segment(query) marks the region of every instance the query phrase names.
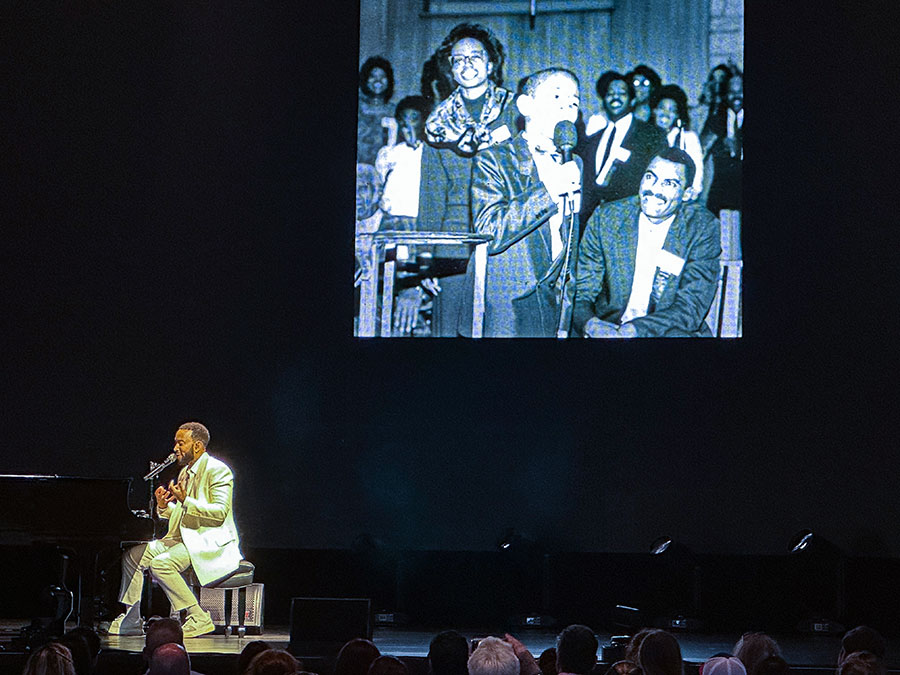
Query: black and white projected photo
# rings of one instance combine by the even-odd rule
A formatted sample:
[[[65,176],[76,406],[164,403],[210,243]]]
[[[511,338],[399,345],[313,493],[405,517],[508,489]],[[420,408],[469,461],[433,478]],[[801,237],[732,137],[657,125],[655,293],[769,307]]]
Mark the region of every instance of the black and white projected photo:
[[[361,0],[358,96],[354,334],[359,337],[740,337],[742,333],[742,250],[743,0],[451,0]]]

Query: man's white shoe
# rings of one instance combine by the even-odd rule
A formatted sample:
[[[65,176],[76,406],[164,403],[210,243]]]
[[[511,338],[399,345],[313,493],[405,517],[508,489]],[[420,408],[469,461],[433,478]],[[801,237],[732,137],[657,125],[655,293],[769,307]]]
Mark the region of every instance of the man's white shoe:
[[[182,627],[184,638],[191,638],[196,637],[210,633],[215,630],[215,625],[208,612],[203,612],[202,616],[194,615],[188,617]]]
[[[124,612],[114,619],[110,624],[107,633],[111,635],[128,636],[144,636],[143,623],[139,616],[137,619],[129,619]]]

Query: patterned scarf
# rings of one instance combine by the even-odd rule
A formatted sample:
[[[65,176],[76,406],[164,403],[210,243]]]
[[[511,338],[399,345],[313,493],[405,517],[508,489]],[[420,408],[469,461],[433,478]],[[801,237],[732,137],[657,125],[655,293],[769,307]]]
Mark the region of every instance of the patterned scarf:
[[[488,126],[498,119],[513,95],[510,91],[497,86],[493,82],[489,82],[479,120],[473,119],[466,107],[461,87],[457,87],[450,96],[440,103],[430,115],[425,123],[426,137],[430,144],[439,147],[450,147],[463,156],[472,156],[479,150],[492,144],[491,132]]]

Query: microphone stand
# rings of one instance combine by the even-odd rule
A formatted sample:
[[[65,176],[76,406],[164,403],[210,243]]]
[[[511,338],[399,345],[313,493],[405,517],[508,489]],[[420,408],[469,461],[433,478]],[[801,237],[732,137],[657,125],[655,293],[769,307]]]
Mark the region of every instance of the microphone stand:
[[[568,292],[568,284],[570,280],[569,270],[574,230],[578,225],[576,217],[574,196],[576,192],[566,194],[563,203],[563,221],[568,220],[568,232],[564,258],[558,285],[558,297],[560,313],[556,338],[563,339],[568,337],[572,314],[572,304]]]
[[[159,521],[156,509],[156,502],[154,492],[154,481],[164,470],[177,461],[173,452],[163,462],[157,463],[151,460],[149,464],[150,471],[142,478],[148,485],[148,496],[149,512],[153,525],[154,536],[156,536],[156,529]]]

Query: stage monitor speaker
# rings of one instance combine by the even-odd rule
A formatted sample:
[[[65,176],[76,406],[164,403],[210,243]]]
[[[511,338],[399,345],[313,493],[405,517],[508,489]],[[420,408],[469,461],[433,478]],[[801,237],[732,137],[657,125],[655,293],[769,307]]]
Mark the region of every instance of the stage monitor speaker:
[[[248,635],[260,635],[263,631],[263,593],[264,585],[260,583],[253,583],[246,588],[245,628]],[[224,617],[225,593],[231,591],[228,589],[201,587],[199,601],[201,608],[209,612],[216,627],[216,633],[224,634]],[[238,591],[234,590],[230,624],[235,630],[239,624],[238,617]]]
[[[306,598],[296,597],[291,599],[290,636],[289,651],[295,655],[308,657],[333,655],[348,641],[355,638],[372,639],[371,600],[366,598]]]

